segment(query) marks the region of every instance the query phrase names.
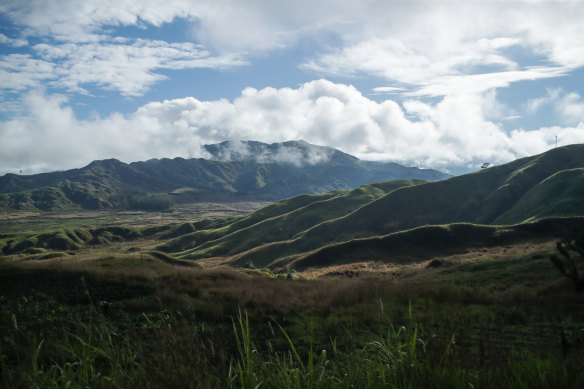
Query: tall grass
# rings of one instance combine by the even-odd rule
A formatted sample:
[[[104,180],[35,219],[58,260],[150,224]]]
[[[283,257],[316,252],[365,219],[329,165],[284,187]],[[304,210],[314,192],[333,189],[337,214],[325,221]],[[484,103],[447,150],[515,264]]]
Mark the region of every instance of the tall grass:
[[[379,278],[356,277],[351,279],[286,280],[227,270],[177,269],[161,272],[158,276],[123,272],[87,273],[86,293],[95,293],[70,305],[57,303],[64,291],[43,285],[36,272],[11,275],[21,280],[37,281],[37,297],[0,295],[0,387],[79,387],[164,388],[169,387],[226,388],[503,388],[584,387],[582,348],[574,347],[564,359],[559,343],[559,324],[564,328],[568,340],[574,344],[582,327],[581,298],[572,294],[574,300],[558,300],[558,295],[517,300],[489,289],[489,298],[474,295],[476,288],[444,282],[423,287],[411,282],[386,282]],[[111,294],[100,290],[119,285],[131,286],[136,279],[152,288],[152,292],[120,301],[100,301]],[[62,288],[76,288],[74,273],[66,277],[54,277]],[[115,284],[110,281],[115,273],[121,279]],[[459,272],[456,276],[479,274],[475,272]]]
[[[361,348],[355,348],[354,352],[330,353],[325,350],[315,352],[311,344],[306,354],[302,355],[289,335],[283,327],[278,326],[286,344],[286,348],[274,350],[269,346],[262,354],[252,338],[248,315],[240,311],[232,324],[237,350],[236,360],[231,362],[226,382],[229,388],[349,388],[538,388],[551,387],[554,382],[561,382],[563,387],[576,387],[584,382],[584,374],[577,369],[577,364],[570,364],[560,360],[528,358],[519,363],[514,362],[487,369],[470,369],[461,367],[453,358],[456,345],[454,335],[443,349],[438,359],[427,353],[427,342],[420,338],[417,325],[412,322],[411,306],[407,325],[395,326],[390,323],[386,335],[367,343]]]

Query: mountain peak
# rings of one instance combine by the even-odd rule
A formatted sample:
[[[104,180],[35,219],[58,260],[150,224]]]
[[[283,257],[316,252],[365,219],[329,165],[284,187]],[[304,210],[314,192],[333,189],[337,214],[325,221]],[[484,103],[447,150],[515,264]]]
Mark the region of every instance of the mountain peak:
[[[319,146],[311,144],[303,140],[294,140],[269,144],[257,141],[247,140],[249,141],[227,141],[217,144],[203,145],[204,149],[210,154],[210,159],[221,161],[247,161],[252,160],[261,163],[287,164],[297,166],[313,165],[333,161],[338,161],[339,159],[357,161],[358,159],[333,148],[324,146]]]

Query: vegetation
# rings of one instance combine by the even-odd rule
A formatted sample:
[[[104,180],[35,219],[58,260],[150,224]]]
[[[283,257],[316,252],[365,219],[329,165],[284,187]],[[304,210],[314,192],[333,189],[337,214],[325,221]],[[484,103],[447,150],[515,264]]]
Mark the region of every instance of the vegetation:
[[[179,203],[172,212],[63,211],[59,213],[36,213],[34,209],[4,214],[0,231],[0,387],[44,387],[367,388],[546,388],[552,386],[577,389],[584,386],[584,329],[583,294],[573,292],[582,288],[582,232],[584,224],[581,201],[583,150],[579,144],[441,182],[402,180],[370,184],[352,190],[300,196],[276,202],[247,215],[254,206],[235,207],[213,204],[185,207]],[[97,162],[77,172],[88,181],[73,181],[68,172],[40,176],[42,189],[29,177],[7,176],[9,185],[30,193],[55,187],[44,199],[95,199],[97,208],[122,198],[149,201],[157,198],[139,193],[166,193],[160,187],[141,192],[135,187],[118,191],[115,183],[143,179],[141,167],[112,160]],[[183,159],[144,162],[159,166],[160,180],[183,174]],[[269,186],[271,171],[263,168],[244,180],[257,188]],[[215,175],[238,176],[236,164],[225,170],[205,170]],[[230,192],[230,186],[210,178],[209,183]],[[175,193],[201,194],[183,185]]]
[[[127,204],[124,208],[143,210],[154,211],[159,211],[168,210],[172,208],[175,204],[174,200],[171,196],[167,195],[157,195],[135,194],[127,196],[125,204]]]
[[[581,262],[584,258],[584,236],[575,239],[565,238],[561,241],[557,243],[557,248],[562,257],[562,258],[555,255],[551,256],[550,259],[555,266],[560,272],[563,275],[569,279],[572,280],[578,292],[584,290],[584,278],[580,275],[579,266],[574,260],[574,256],[578,257]]]
[[[217,229],[205,229],[169,242],[159,248],[163,250],[176,253],[180,251],[182,256],[191,259],[213,256],[226,256],[236,254],[270,242],[287,240],[309,228],[320,223],[343,216],[371,201],[381,197],[390,192],[402,187],[419,184],[425,181],[409,180],[398,180],[382,183],[369,184],[350,191],[342,191],[330,192],[320,195],[304,195],[274,203],[248,216]]]
[[[533,256],[510,250],[506,256],[480,260],[443,257],[441,267],[400,266],[381,271],[374,268],[307,279],[300,273],[288,279],[265,270],[234,271],[226,268],[196,269],[160,260],[156,255],[135,253],[106,255],[86,254],[64,260],[60,258],[4,263],[0,273],[0,380],[2,387],[245,387],[323,388],[334,387],[407,387],[544,388],[553,385],[576,389],[584,383],[582,369],[582,296],[574,293],[569,281],[554,270],[548,258],[555,252],[553,246],[538,246]]]
[[[218,228],[203,228],[160,245],[159,249],[183,258],[197,260],[221,256],[235,265],[242,265],[250,261],[263,267],[280,260],[288,263],[335,243],[339,244],[339,252],[351,246],[354,259],[387,257],[394,254],[392,246],[383,245],[389,234],[412,230],[420,237],[409,247],[419,246],[424,240],[421,235],[428,233],[435,237],[448,231],[450,225],[461,225],[454,234],[464,234],[464,229],[471,231],[469,224],[490,225],[496,227],[490,231],[496,235],[514,227],[500,227],[496,226],[523,224],[543,218],[584,216],[581,199],[584,189],[581,170],[584,165],[584,145],[573,145],[555,149],[543,154],[438,182],[402,181],[365,185],[355,190],[346,192],[333,192],[321,198],[313,197],[311,201],[301,197],[279,202],[242,220],[235,220]],[[562,227],[557,231],[548,230],[539,236],[532,234],[531,238],[556,239],[562,236]],[[446,226],[420,230],[415,229],[422,226]],[[475,233],[489,230],[477,227]],[[341,256],[335,255],[335,261],[341,261]],[[287,212],[276,212],[280,207]],[[296,208],[288,207],[298,202]],[[377,242],[377,249],[371,251]]]

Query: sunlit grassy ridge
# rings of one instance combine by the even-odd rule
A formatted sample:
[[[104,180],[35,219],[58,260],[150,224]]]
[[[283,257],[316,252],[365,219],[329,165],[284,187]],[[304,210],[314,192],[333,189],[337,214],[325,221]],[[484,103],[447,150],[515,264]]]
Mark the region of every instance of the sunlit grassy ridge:
[[[528,191],[508,210],[493,221],[499,223],[506,224],[510,222],[525,221],[556,215],[584,215],[584,190],[584,168],[574,168],[560,171],[548,177],[533,187]]]
[[[301,196],[273,204],[247,217],[237,221],[223,229],[224,235],[217,231],[215,235],[207,235],[205,231],[197,232],[170,242],[160,248],[170,252],[183,251],[179,254],[185,258],[194,259],[198,257],[221,256],[233,255],[269,242],[275,242],[290,239],[315,225],[341,217],[358,208],[394,190],[407,186],[420,184],[425,181],[409,180],[401,180],[367,185],[345,192],[333,192],[328,194],[315,196]]]

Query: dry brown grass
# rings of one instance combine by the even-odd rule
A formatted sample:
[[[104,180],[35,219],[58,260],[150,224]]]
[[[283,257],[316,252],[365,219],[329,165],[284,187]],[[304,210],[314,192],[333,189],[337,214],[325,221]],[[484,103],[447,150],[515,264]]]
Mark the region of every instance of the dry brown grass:
[[[148,283],[154,287],[155,292],[148,299],[136,299],[128,302],[129,309],[163,309],[170,306],[177,306],[186,311],[217,317],[239,308],[283,312],[306,311],[329,312],[340,307],[348,307],[363,303],[374,303],[382,296],[405,296],[412,299],[429,297],[438,301],[449,301],[490,303],[503,300],[514,301],[523,301],[536,298],[538,279],[534,280],[534,286],[526,284],[501,283],[499,290],[493,290],[487,282],[472,285],[473,280],[466,282],[464,276],[482,277],[468,272],[460,273],[459,268],[471,263],[485,261],[498,261],[536,254],[553,249],[553,242],[543,242],[477,250],[464,254],[441,258],[443,264],[439,269],[427,268],[428,261],[406,265],[396,265],[374,262],[367,262],[316,269],[309,269],[301,273],[293,273],[288,277],[258,270],[233,268],[220,265],[221,258],[198,261],[208,267],[198,269],[170,264],[144,253],[113,254],[109,252],[91,252],[39,261],[24,260],[14,261],[10,265],[25,269],[84,274],[99,279],[136,280]],[[452,282],[457,279],[463,282]]]
[[[501,260],[506,258],[536,255],[543,252],[548,252],[554,249],[556,240],[547,240],[549,241],[524,243],[497,247],[473,249],[466,253],[447,256],[442,256],[423,261],[406,264],[400,263],[391,263],[390,259],[383,262],[375,261],[369,261],[347,264],[330,266],[321,268],[309,268],[303,271],[298,272],[299,276],[305,278],[338,277],[346,277],[350,278],[364,275],[370,277],[380,276],[384,278],[390,277],[399,278],[403,278],[403,276],[412,276],[427,267],[430,262],[435,259],[439,259],[448,264],[460,264],[476,262],[486,260]]]

